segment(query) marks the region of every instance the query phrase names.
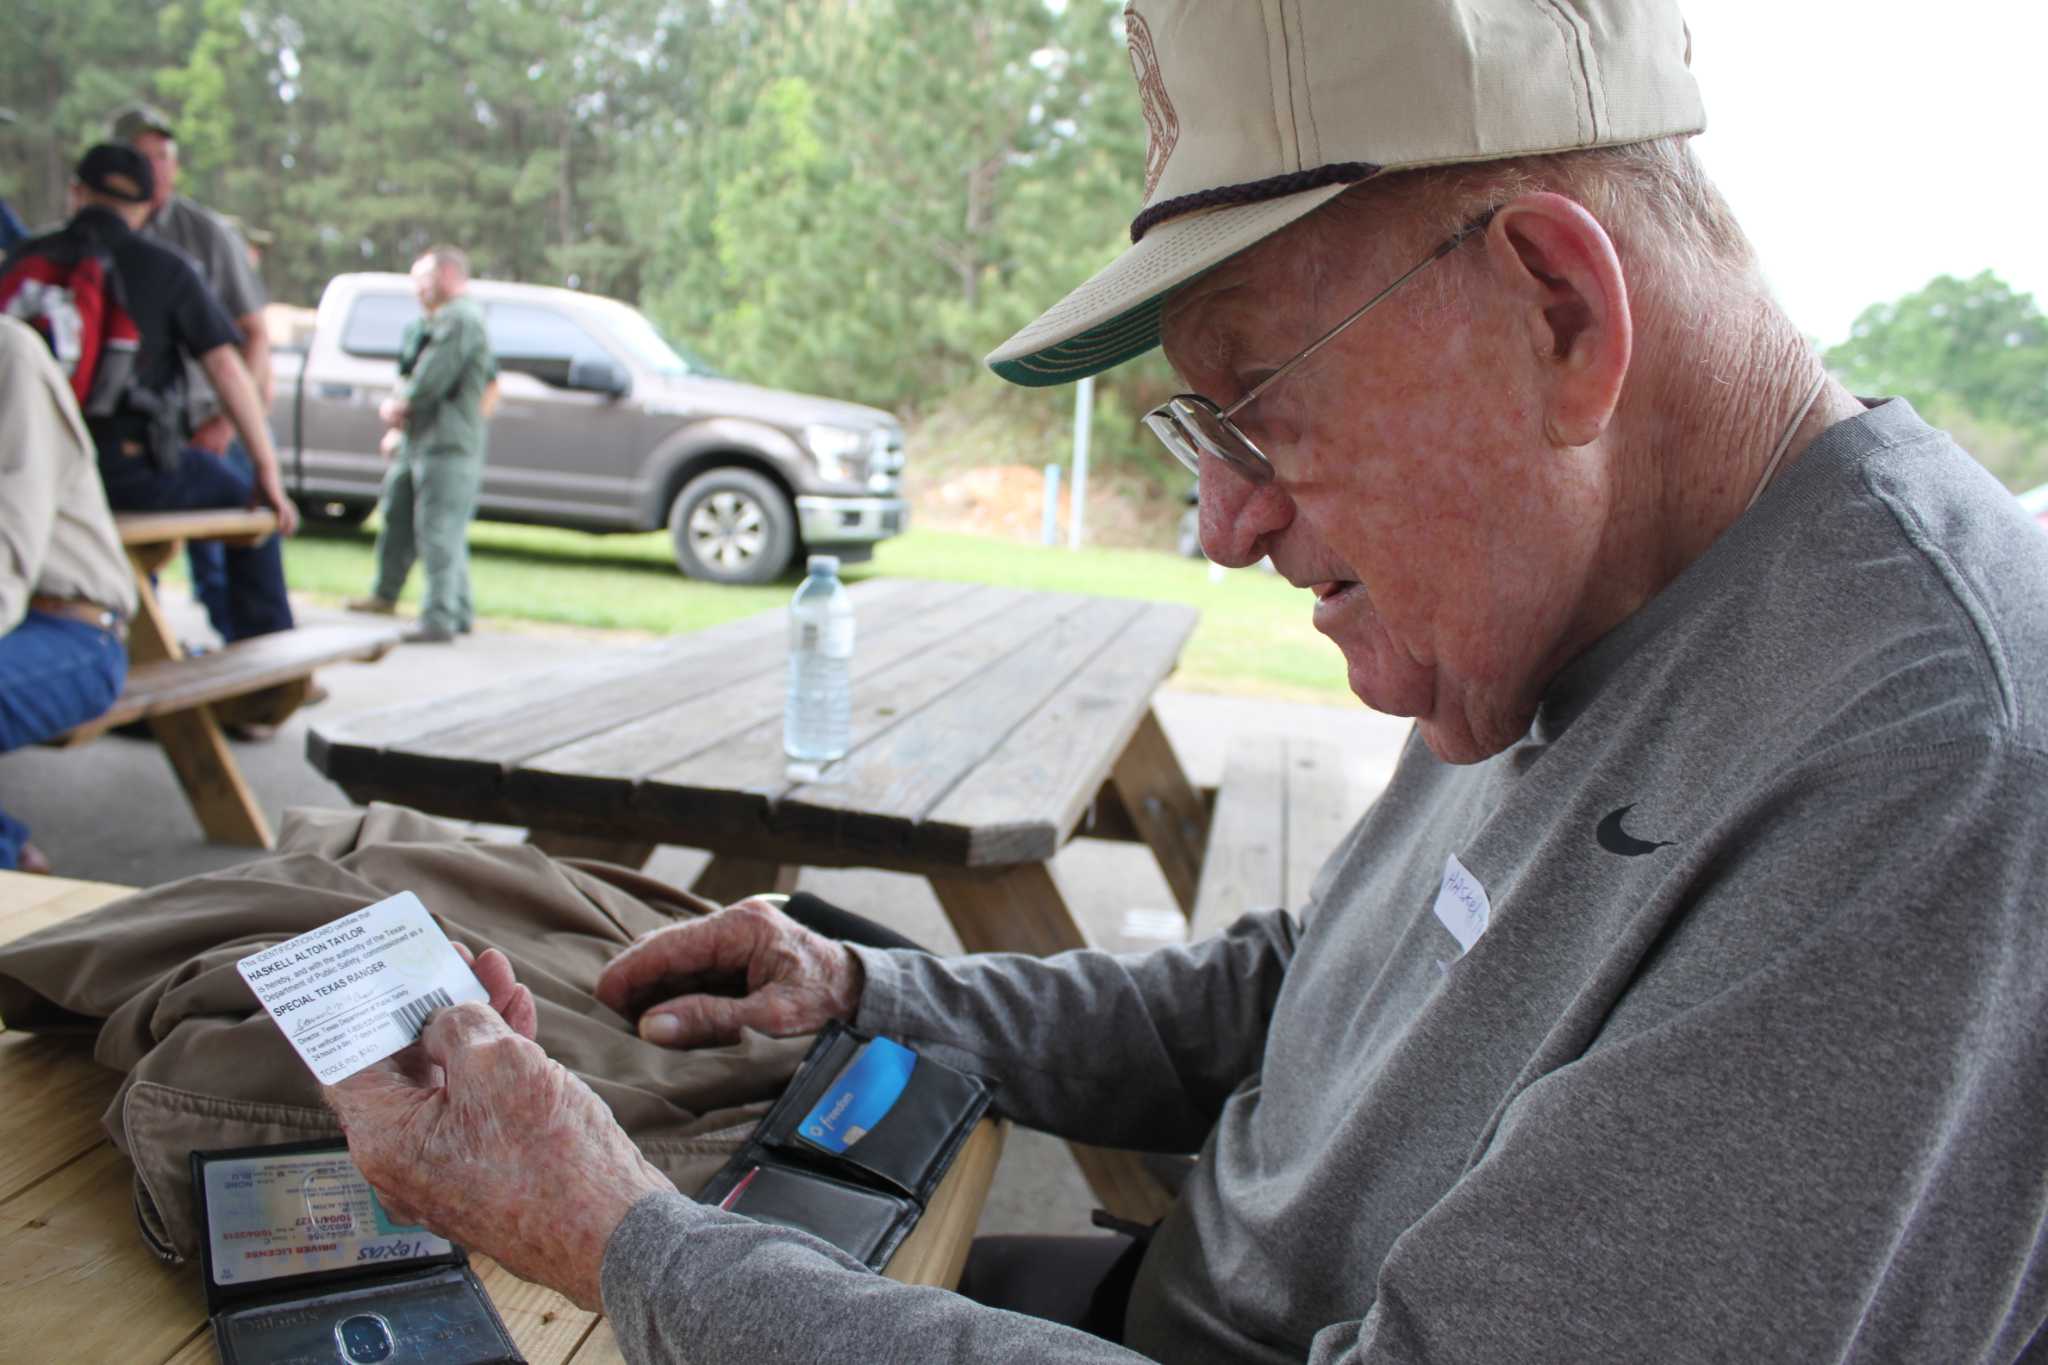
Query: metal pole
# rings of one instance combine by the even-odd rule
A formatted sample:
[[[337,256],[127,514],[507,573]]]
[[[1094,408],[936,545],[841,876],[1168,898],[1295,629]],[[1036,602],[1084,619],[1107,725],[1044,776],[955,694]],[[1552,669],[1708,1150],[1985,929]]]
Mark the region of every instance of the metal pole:
[[[1042,543],[1048,547],[1057,544],[1058,505],[1061,468],[1057,463],[1049,463],[1044,468],[1044,501],[1042,527]]]
[[[1074,427],[1073,473],[1069,530],[1069,549],[1079,549],[1083,543],[1090,435],[1092,427],[1093,376],[1080,379],[1076,387]]]

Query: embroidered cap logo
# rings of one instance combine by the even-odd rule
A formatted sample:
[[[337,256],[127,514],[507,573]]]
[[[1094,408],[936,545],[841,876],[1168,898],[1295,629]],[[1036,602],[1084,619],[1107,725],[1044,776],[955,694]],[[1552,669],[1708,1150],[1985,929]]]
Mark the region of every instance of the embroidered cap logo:
[[[1146,167],[1145,198],[1149,200],[1178,141],[1180,130],[1178,117],[1166,90],[1161,67],[1149,27],[1142,16],[1127,7],[1125,14],[1129,57],[1137,83],[1149,134]]]

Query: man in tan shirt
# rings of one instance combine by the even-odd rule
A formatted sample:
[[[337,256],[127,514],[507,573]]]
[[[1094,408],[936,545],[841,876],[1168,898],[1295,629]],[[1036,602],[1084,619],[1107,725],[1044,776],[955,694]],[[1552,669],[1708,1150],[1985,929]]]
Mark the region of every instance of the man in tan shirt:
[[[125,628],[136,606],[135,588],[97,470],[95,451],[68,383],[38,333],[13,317],[0,317],[0,633],[0,753],[45,740],[104,712],[119,695],[126,676]],[[48,872],[48,862],[27,838],[27,828],[0,809],[0,868]]]

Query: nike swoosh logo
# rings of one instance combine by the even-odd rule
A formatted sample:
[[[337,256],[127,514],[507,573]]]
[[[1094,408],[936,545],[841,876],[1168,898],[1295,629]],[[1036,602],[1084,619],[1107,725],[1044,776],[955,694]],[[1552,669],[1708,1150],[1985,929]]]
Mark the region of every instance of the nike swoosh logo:
[[[1646,841],[1632,836],[1623,829],[1622,820],[1633,807],[1632,803],[1618,808],[1601,820],[1596,831],[1597,841],[1603,849],[1619,855],[1632,857],[1645,855],[1670,845],[1671,841]]]

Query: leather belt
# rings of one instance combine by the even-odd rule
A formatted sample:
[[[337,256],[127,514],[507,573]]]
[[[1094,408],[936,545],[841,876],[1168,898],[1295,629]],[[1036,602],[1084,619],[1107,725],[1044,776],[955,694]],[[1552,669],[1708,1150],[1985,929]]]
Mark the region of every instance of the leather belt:
[[[126,639],[127,623],[121,613],[84,599],[66,598],[39,594],[31,596],[28,606],[30,610],[58,616],[97,627],[120,639]]]

